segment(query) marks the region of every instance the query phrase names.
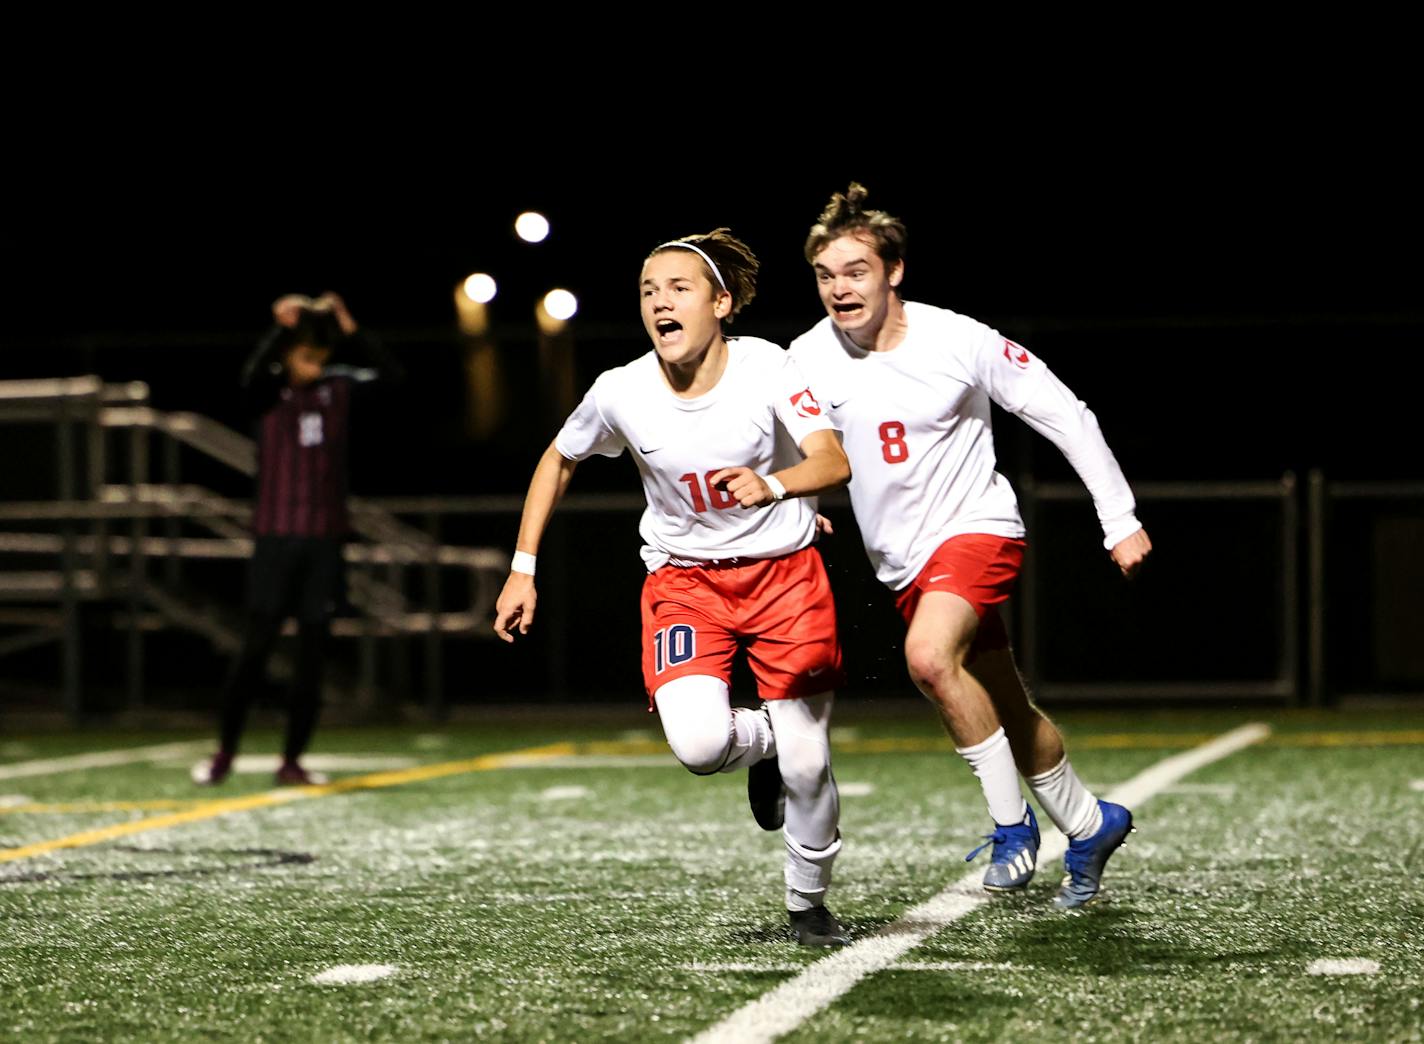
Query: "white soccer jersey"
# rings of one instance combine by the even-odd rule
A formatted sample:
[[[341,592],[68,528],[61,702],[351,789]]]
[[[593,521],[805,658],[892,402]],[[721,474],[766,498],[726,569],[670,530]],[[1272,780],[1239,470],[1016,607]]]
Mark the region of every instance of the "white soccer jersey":
[[[1132,494],[1090,411],[1036,357],[981,322],[932,306],[905,302],[908,333],[890,352],[866,352],[841,333],[828,316],[791,344],[791,355],[817,392],[834,425],[842,432],[853,475],[849,488],[856,519],[879,580],[898,591],[912,581],[942,542],[959,534],[984,533],[1020,539],[1025,532],[1013,490],[995,468],[989,398],[1057,443],[1092,493],[1109,548],[1138,529]]]
[[[729,338],[727,367],[714,388],[696,399],[679,398],[665,383],[655,351],[600,375],[554,440],[556,448],[566,458],[578,461],[597,454],[616,458],[627,447],[639,469],[648,505],[640,525],[645,565],[650,572],[669,562],[682,565],[739,558],[770,558],[809,546],[815,534],[815,503],[804,498],[790,498],[762,508],[743,508],[728,494],[709,486],[707,476],[725,467],[745,466],[764,476],[801,460],[799,445],[811,432],[833,429],[796,365],[781,347],[758,338]]]

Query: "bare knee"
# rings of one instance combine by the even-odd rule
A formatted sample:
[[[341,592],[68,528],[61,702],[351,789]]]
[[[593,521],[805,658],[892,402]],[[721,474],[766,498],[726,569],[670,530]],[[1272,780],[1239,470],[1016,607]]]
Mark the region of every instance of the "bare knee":
[[[905,648],[906,663],[912,681],[926,696],[940,703],[953,699],[961,686],[963,671],[962,658],[953,651],[934,641],[908,641]]]

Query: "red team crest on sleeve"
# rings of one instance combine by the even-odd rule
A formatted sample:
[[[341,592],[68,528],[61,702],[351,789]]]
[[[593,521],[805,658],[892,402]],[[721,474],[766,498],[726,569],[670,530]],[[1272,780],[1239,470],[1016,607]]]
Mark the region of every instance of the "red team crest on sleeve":
[[[790,396],[790,402],[800,417],[819,417],[822,412],[818,403],[809,388]]]
[[[1004,356],[1008,361],[1019,369],[1026,370],[1030,364],[1031,358],[1028,352],[1021,346],[1011,340],[1005,339],[1004,344]]]

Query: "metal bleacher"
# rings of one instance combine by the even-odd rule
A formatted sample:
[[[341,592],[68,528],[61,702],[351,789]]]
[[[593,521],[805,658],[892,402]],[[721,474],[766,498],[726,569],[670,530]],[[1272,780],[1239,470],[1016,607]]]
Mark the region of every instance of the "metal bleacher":
[[[60,645],[62,708],[77,720],[82,715],[82,605],[99,602],[114,608],[106,617],[127,634],[127,707],[144,709],[146,636],[168,628],[199,634],[221,652],[234,652],[241,640],[241,612],[236,597],[222,598],[190,575],[198,562],[248,559],[252,549],[250,504],[183,480],[182,461],[194,455],[250,477],[256,473],[256,452],[253,440],[203,415],[154,409],[144,383],[110,384],[90,377],[0,382],[0,426],[37,425],[54,430],[54,496],[30,500],[0,499],[0,658],[52,642]],[[332,634],[359,642],[358,670],[350,687],[358,704],[377,700],[374,677],[382,639],[423,637],[425,703],[438,715],[442,702],[441,639],[453,636],[486,638],[494,599],[508,568],[508,554],[497,549],[444,545],[433,535],[360,498],[351,498],[353,538],[344,549],[349,567],[349,601],[356,614],[335,619]],[[446,605],[452,593],[462,600],[453,610]]]

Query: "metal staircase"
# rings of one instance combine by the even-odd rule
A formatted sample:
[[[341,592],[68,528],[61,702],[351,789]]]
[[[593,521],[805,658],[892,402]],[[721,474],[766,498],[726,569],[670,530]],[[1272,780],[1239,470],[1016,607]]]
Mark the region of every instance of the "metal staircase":
[[[225,605],[188,576],[194,562],[248,559],[252,551],[251,505],[182,480],[182,457],[194,453],[249,477],[257,472],[254,440],[202,415],[153,409],[144,383],[106,385],[97,376],[49,380],[0,382],[0,427],[26,423],[54,429],[54,497],[40,500],[0,500],[0,657],[52,642],[60,643],[62,706],[77,719],[82,708],[80,604],[108,602],[127,633],[127,700],[131,711],[145,707],[145,634],[176,628],[200,635],[225,654],[235,651],[241,639],[241,615],[230,597]],[[353,686],[358,703],[375,700],[376,645],[382,639],[425,635],[425,703],[436,714],[443,704],[440,648],[443,637],[487,637],[494,598],[508,569],[508,555],[502,550],[444,545],[428,533],[369,502],[350,499],[353,540],[344,548],[349,567],[349,600],[357,615],[333,620],[333,634],[360,643],[360,673]],[[449,573],[461,573],[466,596],[456,609],[445,606]]]

